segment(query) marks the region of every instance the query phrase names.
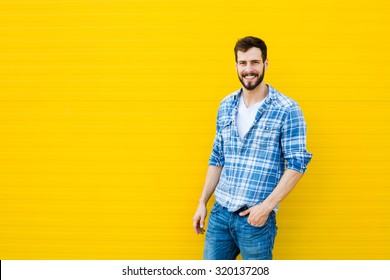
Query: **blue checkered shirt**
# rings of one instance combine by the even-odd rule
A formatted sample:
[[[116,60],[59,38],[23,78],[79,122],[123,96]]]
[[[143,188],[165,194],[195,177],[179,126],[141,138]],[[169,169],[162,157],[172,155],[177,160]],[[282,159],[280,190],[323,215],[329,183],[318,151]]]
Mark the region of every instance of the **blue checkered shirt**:
[[[312,155],[306,149],[306,124],[301,110],[295,101],[278,92],[268,84],[268,94],[264,102],[258,111],[253,124],[243,139],[239,138],[236,122],[236,117],[238,110],[241,89],[223,99],[218,110],[216,135],[214,141],[211,155],[209,161],[210,166],[223,166],[219,181],[215,191],[215,200],[230,211],[234,212],[245,206],[250,207],[258,204],[267,198],[277,185],[285,170],[289,169],[304,173]]]

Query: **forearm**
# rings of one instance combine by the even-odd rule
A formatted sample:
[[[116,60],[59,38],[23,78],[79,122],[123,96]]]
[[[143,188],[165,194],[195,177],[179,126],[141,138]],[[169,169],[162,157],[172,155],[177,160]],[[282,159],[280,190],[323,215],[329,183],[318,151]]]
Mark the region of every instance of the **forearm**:
[[[206,178],[201,197],[200,196],[199,202],[204,204],[206,205],[211,196],[215,189],[219,181],[220,175],[222,170],[222,166],[213,166],[209,165],[208,168]]]
[[[298,182],[303,175],[303,174],[297,171],[289,169],[287,169],[284,173],[278,184],[271,194],[262,202],[269,212],[270,212],[289,194]]]

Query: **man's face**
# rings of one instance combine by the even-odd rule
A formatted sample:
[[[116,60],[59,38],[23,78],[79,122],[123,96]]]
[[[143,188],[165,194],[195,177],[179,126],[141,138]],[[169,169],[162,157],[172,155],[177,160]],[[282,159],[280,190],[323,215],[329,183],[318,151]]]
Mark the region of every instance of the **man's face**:
[[[261,51],[259,48],[252,47],[246,52],[237,51],[237,61],[236,66],[238,77],[244,88],[250,91],[255,89],[259,85],[260,85],[264,78],[264,73],[266,68],[267,60],[264,64],[263,60],[262,62]]]

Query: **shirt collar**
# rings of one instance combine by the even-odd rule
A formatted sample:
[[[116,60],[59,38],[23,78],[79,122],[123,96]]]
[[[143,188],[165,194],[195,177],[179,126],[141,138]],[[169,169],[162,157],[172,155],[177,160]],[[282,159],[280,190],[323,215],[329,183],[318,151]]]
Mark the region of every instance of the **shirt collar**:
[[[266,84],[268,87],[268,93],[265,99],[265,103],[269,103],[276,98],[276,94],[274,89],[271,85],[267,84]],[[236,107],[238,108],[239,102],[242,92],[242,88],[241,88],[233,93],[234,98],[233,99],[232,106],[233,108]]]

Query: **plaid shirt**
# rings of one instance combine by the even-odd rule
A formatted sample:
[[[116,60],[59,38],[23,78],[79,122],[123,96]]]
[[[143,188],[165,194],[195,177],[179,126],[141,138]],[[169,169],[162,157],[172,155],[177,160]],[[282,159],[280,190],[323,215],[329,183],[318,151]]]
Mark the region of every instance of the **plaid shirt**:
[[[215,191],[216,200],[224,207],[233,212],[245,206],[250,207],[258,204],[267,198],[277,185],[286,168],[304,173],[312,155],[306,149],[306,126],[302,112],[297,103],[293,100],[280,93],[268,84],[268,94],[264,102],[258,111],[253,124],[243,139],[239,138],[236,122],[236,117],[238,110],[241,89],[223,99],[218,110],[216,134],[209,163],[213,166],[223,166],[220,178]]]

